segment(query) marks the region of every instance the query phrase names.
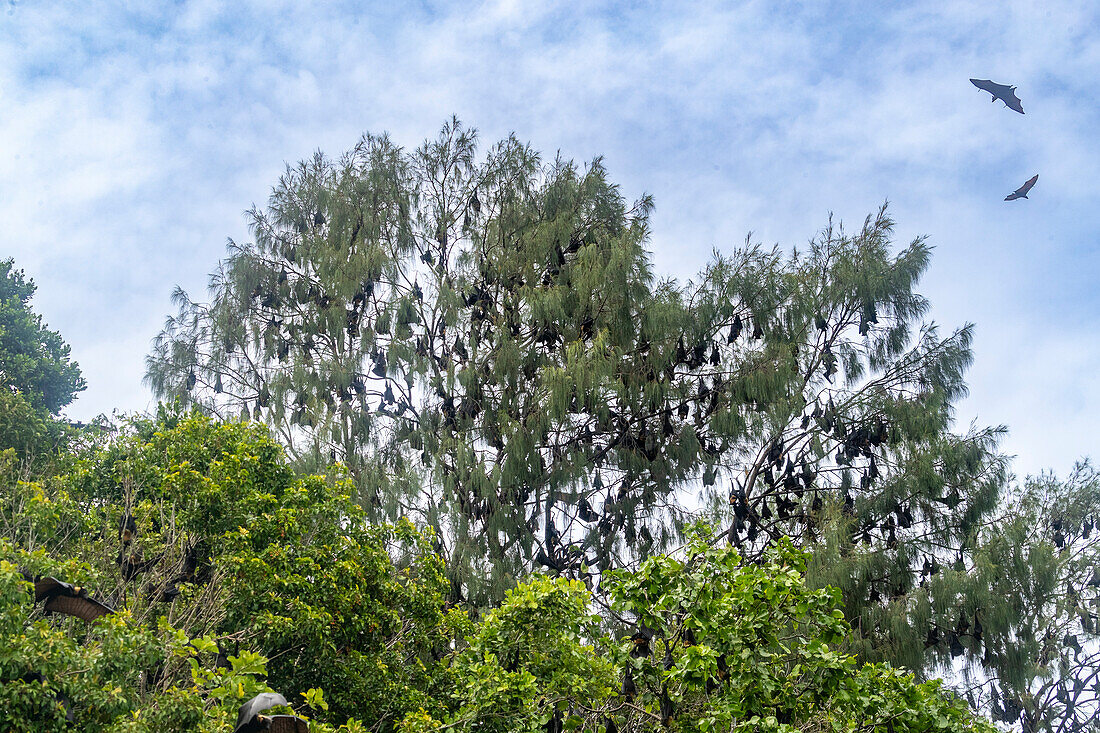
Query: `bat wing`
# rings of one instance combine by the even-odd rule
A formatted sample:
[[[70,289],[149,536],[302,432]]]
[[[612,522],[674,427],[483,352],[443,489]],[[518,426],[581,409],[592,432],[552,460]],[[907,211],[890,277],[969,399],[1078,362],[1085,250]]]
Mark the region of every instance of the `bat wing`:
[[[73,585],[60,581],[53,576],[35,578],[34,584],[35,588],[35,603],[39,602],[46,598],[62,594],[74,593]]]
[[[997,95],[997,89],[1000,85],[996,84],[990,80],[983,80],[971,78],[970,80],[973,85],[982,90],[994,95]]]
[[[995,98],[999,98],[1004,99],[1006,95],[1010,94],[1012,89],[1011,86],[999,84],[990,80],[972,79],[971,83],[978,88],[990,94]]]
[[[270,717],[270,725],[268,729],[269,733],[308,733],[309,729],[308,723],[303,719],[293,715],[275,715]]]
[[[1038,180],[1038,173],[1022,185],[1022,186],[1005,198],[1005,201],[1015,200],[1019,198],[1024,198]]]
[[[263,711],[276,706],[287,705],[287,701],[281,694],[275,693],[262,693],[245,702],[240,708],[235,732],[244,728],[254,720],[257,715]]]
[[[1005,103],[1009,108],[1023,114],[1022,102],[1015,94],[1014,87],[1007,85],[997,83],[990,80],[973,79],[969,79],[973,85],[986,92],[991,94],[994,99],[999,99]]]
[[[79,595],[56,595],[47,601],[44,608],[48,611],[61,613],[79,618],[87,622],[91,622],[103,615],[114,613],[113,609],[93,599]]]

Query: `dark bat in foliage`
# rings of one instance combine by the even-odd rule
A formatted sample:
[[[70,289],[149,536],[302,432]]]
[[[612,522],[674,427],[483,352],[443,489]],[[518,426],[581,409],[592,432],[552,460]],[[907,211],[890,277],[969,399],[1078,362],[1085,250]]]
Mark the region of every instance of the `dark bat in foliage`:
[[[29,685],[39,685],[53,692],[55,701],[61,706],[65,713],[65,722],[71,725],[75,721],[75,717],[71,707],[71,703],[68,697],[62,692],[57,690],[53,690],[44,676],[37,672],[29,672],[13,680],[8,679],[4,677],[0,677],[0,685],[15,681],[19,681]],[[38,716],[33,719],[40,719]]]
[[[1039,176],[1036,174],[1022,185],[1022,186],[1012,193],[1005,197],[1005,201],[1015,200],[1021,198],[1028,198],[1027,193],[1030,191],[1037,181]]]
[[[666,688],[663,687],[659,699],[661,722],[666,728],[670,727],[674,711],[674,707]]]
[[[88,597],[86,589],[63,582],[53,577],[41,577],[32,579],[24,572],[24,577],[34,584],[35,602],[45,601],[44,610],[78,617],[90,623],[102,615],[114,613],[114,610],[103,604]]]
[[[153,584],[147,584],[144,590],[148,598],[154,602],[171,603],[180,593],[180,589],[174,580],[168,583],[160,586]]]
[[[624,675],[620,694],[628,700],[632,700],[636,694],[637,690],[633,677],[632,668],[627,665]]]
[[[277,706],[287,706],[287,700],[279,693],[262,693],[247,701],[239,708],[238,721],[233,733],[254,733],[265,730],[273,730],[272,725],[274,718],[288,717],[297,720],[294,716],[265,716],[260,713]],[[285,727],[281,730],[296,731],[294,727]]]
[[[593,509],[591,505],[585,497],[581,497],[578,506],[578,512],[581,520],[587,522],[594,522],[600,520],[600,515]]]
[[[185,582],[202,582],[209,579],[211,569],[207,561],[208,549],[204,543],[199,540],[188,545],[181,562],[179,575],[174,579],[172,583]]]
[[[639,630],[634,633],[630,638],[633,644],[633,648],[630,655],[634,658],[642,658],[650,656],[651,652],[650,642],[653,637],[653,631],[642,624]]]
[[[133,580],[139,575],[146,572],[155,566],[164,557],[164,553],[150,560],[143,560],[141,552],[139,551],[127,556],[120,552],[116,558],[116,562],[120,567],[121,574],[124,581],[128,582]]]
[[[732,325],[727,339],[727,343],[732,344],[738,339],[743,329],[743,323],[740,315],[737,315]]]
[[[125,545],[130,543],[137,534],[137,529],[136,522],[130,514],[126,513],[120,518],[119,535],[120,541]]]
[[[1024,115],[1024,110],[1022,106],[1022,101],[1016,96],[1015,91],[1016,87],[1002,84],[995,83],[990,80],[982,80],[971,78],[971,83],[978,88],[991,94],[993,103],[998,99],[1004,102],[1007,107]]]

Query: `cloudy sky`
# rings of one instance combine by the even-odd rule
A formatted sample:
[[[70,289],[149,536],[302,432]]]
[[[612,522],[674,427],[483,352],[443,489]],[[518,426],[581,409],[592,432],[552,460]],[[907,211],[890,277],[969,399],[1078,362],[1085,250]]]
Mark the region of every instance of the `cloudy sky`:
[[[169,294],[176,283],[199,297],[228,237],[248,240],[242,211],[263,201],[285,165],[320,149],[335,156],[352,146],[363,131],[388,132],[400,145],[415,146],[455,113],[490,143],[513,131],[537,149],[585,161],[600,154],[627,196],[655,195],[652,245],[657,272],[687,279],[705,263],[712,248],[734,248],[750,230],[763,243],[803,244],[834,214],[852,225],[889,199],[900,244],[922,233],[936,247],[932,267],[919,289],[934,302],[933,318],[947,328],[973,321],[977,326],[970,398],[958,409],[959,422],[1009,425],[1018,472],[1067,471],[1076,458],[1096,453],[1100,424],[1100,99],[1100,5],[1094,1],[909,3],[817,2],[511,2],[236,2],[114,3],[5,0],[0,11],[0,257],[12,256],[40,286],[33,306],[70,342],[90,386],[67,411],[82,420],[108,410],[148,410],[151,397],[141,383],[144,356],[170,308]],[[970,85],[969,76],[1016,84],[1027,115],[1012,113]],[[1041,176],[1030,200],[1007,203],[1002,198],[1036,172]]]

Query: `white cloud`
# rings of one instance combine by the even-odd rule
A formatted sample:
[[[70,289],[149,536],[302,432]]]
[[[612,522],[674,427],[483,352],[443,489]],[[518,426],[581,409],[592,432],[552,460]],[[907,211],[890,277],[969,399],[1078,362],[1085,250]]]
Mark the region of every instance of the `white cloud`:
[[[149,398],[139,383],[142,356],[169,308],[168,295],[175,282],[198,294],[228,238],[248,238],[240,212],[264,200],[284,165],[319,148],[337,156],[364,131],[389,131],[400,144],[414,146],[455,111],[490,142],[513,130],[545,152],[588,159],[600,153],[629,197],[648,191],[657,197],[653,245],[658,271],[690,277],[714,246],[730,247],[752,228],[762,241],[801,244],[824,224],[828,210],[852,222],[890,197],[901,241],[926,232],[938,249],[924,287],[944,325],[978,322],[972,393],[959,418],[1009,423],[1023,470],[1058,467],[1091,450],[1100,400],[1088,372],[1096,367],[1100,302],[1092,285],[1100,275],[1092,188],[1100,173],[1100,154],[1094,145],[1100,114],[1088,89],[1100,68],[1098,12],[1092,3],[1014,3],[1005,9],[978,2],[880,7],[874,14],[854,3],[813,4],[779,13],[773,3],[658,3],[598,6],[500,1],[425,7],[193,2],[138,12],[106,5],[20,3],[0,24],[0,197],[7,249],[40,283],[39,309],[73,344],[91,387],[69,412],[84,417],[115,407],[144,409]],[[1022,117],[990,103],[966,79],[972,76],[1016,83],[1028,114]],[[1000,199],[1036,171],[1041,177],[1032,200],[1008,205]]]

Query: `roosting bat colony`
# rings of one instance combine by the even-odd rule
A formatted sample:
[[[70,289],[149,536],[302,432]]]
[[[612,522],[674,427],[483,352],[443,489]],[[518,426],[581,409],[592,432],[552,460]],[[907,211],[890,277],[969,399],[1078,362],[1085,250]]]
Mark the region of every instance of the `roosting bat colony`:
[[[23,575],[36,604],[43,603],[44,613],[71,616],[90,623],[125,606],[130,587],[152,603],[171,603],[180,593],[179,584],[209,581],[208,549],[198,542],[185,543],[174,562],[166,551],[151,557],[142,552],[138,524],[127,511],[119,521],[117,563],[122,591],[98,601],[83,587],[24,570]],[[733,484],[728,498],[734,516],[727,537],[738,546],[742,535],[755,542],[760,522],[774,516],[787,521],[801,506],[781,492],[774,504],[761,501],[759,516],[748,498],[755,480],[795,496],[815,487],[816,469],[794,456],[792,444],[778,436],[767,443],[758,468]],[[858,428],[841,424],[832,398],[801,417],[804,432],[815,421],[824,435],[836,438],[836,466],[851,467],[854,459],[869,459],[859,485],[865,489],[880,476],[874,450],[888,440],[888,423],[881,419]],[[308,722],[292,714],[268,714],[273,709],[289,707],[285,696],[272,692],[255,696],[240,707],[235,733],[260,731],[308,733]],[[556,553],[563,534],[547,513],[545,538],[549,552],[539,548],[534,558],[539,565],[562,573],[595,562],[574,551]],[[687,343],[681,334],[668,372],[671,376],[680,364],[693,371],[708,362],[715,367],[721,363],[720,341]],[[951,658],[964,654],[960,636],[982,640],[983,626],[976,612],[961,615],[954,631],[941,639],[939,627],[931,626],[924,647],[931,647],[948,640]],[[389,380],[393,365],[382,348],[374,348],[370,375],[387,380],[378,412],[400,415],[412,409],[407,400],[395,395]],[[352,298],[344,326],[350,339],[360,336],[361,308],[373,296],[374,280],[368,280]],[[1025,111],[1014,87],[980,79],[970,79],[973,85],[1022,115]],[[762,340],[765,331],[755,316],[746,323],[737,314],[721,337],[730,345],[743,338]],[[886,547],[897,548],[896,528],[909,528],[914,522],[911,510],[898,504],[881,526]],[[441,392],[445,428],[463,417],[463,411],[480,411],[476,399],[457,405],[453,397]],[[476,321],[484,321],[492,295],[480,285],[464,298]],[[651,657],[654,632],[639,622],[631,655],[635,659]],[[583,495],[578,501],[579,520],[610,529],[611,515],[599,513]],[[717,403],[718,377],[710,385],[700,377],[697,403],[714,412]],[[873,300],[865,300],[859,315],[859,334],[865,336],[879,319]],[[820,357],[825,379],[831,384],[838,371],[839,356],[826,344]],[[358,374],[342,387],[341,402],[365,394],[364,374]],[[302,303],[313,301],[324,311],[334,299],[312,285],[299,296]],[[672,718],[673,701],[663,687],[659,702],[659,721],[668,727]],[[627,667],[620,691],[625,700],[632,700],[637,690],[633,667]],[[257,284],[250,295],[265,308],[275,307],[277,297]],[[1003,200],[1026,199],[1039,178],[1037,173]],[[463,364],[471,357],[462,336],[456,336],[450,351]],[[291,425],[302,425],[307,418],[306,396],[300,392]],[[280,336],[271,351],[281,363],[287,359],[292,342]],[[256,420],[273,396],[265,385],[256,397]],[[157,566],[171,568],[162,582],[141,582]],[[535,334],[537,343],[556,344],[561,335],[549,330]],[[664,411],[662,429],[666,437],[673,434],[673,408]],[[921,579],[940,572],[936,558],[925,559]],[[297,225],[300,233],[311,219],[316,228],[325,225],[326,218],[319,211]],[[572,238],[569,250],[556,250],[558,264],[585,243]],[[855,503],[847,484],[843,488],[843,511],[851,513]],[[483,207],[475,190],[467,205],[476,217]],[[808,511],[815,516],[822,510],[822,501],[815,490]],[[937,500],[952,509],[961,502],[957,492]],[[412,297],[420,302],[425,294],[415,279],[411,284]],[[675,408],[681,421],[689,415],[686,398]],[[431,268],[439,257],[425,250],[420,259]],[[582,339],[591,335],[592,319],[579,324]],[[415,347],[418,354],[426,354],[430,347],[419,335]],[[671,646],[665,645],[664,670],[672,668]],[[216,394],[224,392],[220,371],[211,386]],[[67,699],[58,691],[57,700],[72,721]],[[826,317],[819,315],[813,320],[818,330],[827,330]],[[38,672],[29,672],[19,679],[46,682]],[[312,336],[306,335],[301,346],[306,354],[313,348]],[[186,389],[195,388],[196,376],[192,368],[186,379]],[[712,468],[703,476],[703,485],[713,485],[715,474]],[[862,531],[861,542],[872,542],[870,523]],[[719,678],[727,673],[725,656],[718,658]],[[696,644],[690,628],[682,639],[686,647]],[[644,524],[639,534],[648,545],[653,540]],[[604,486],[597,470],[592,487],[599,492]],[[642,437],[637,440],[639,454],[650,450]],[[436,238],[445,248],[447,232],[442,228]],[[387,321],[369,327],[386,334]],[[278,276],[279,286],[288,281],[285,267]],[[879,601],[879,590],[871,588],[869,601]],[[557,717],[549,730],[562,730]],[[543,286],[559,271],[547,272]],[[957,551],[957,566],[963,563],[962,549]],[[486,439],[497,448],[499,436]],[[292,263],[296,255],[291,247],[287,258]],[[271,321],[277,333],[281,320]],[[243,416],[251,417],[246,401]],[[638,353],[650,349],[647,340]],[[807,530],[813,538],[814,524]]]
[[[1021,114],[1025,114],[1020,98],[1015,93],[1016,86],[999,84],[992,81],[970,78],[971,83],[976,87],[991,94],[991,101],[995,102],[999,99],[1004,103],[1006,107]],[[1004,201],[1010,201],[1022,198],[1028,198],[1027,194],[1039,179],[1037,173],[1012,193],[1005,197]]]

